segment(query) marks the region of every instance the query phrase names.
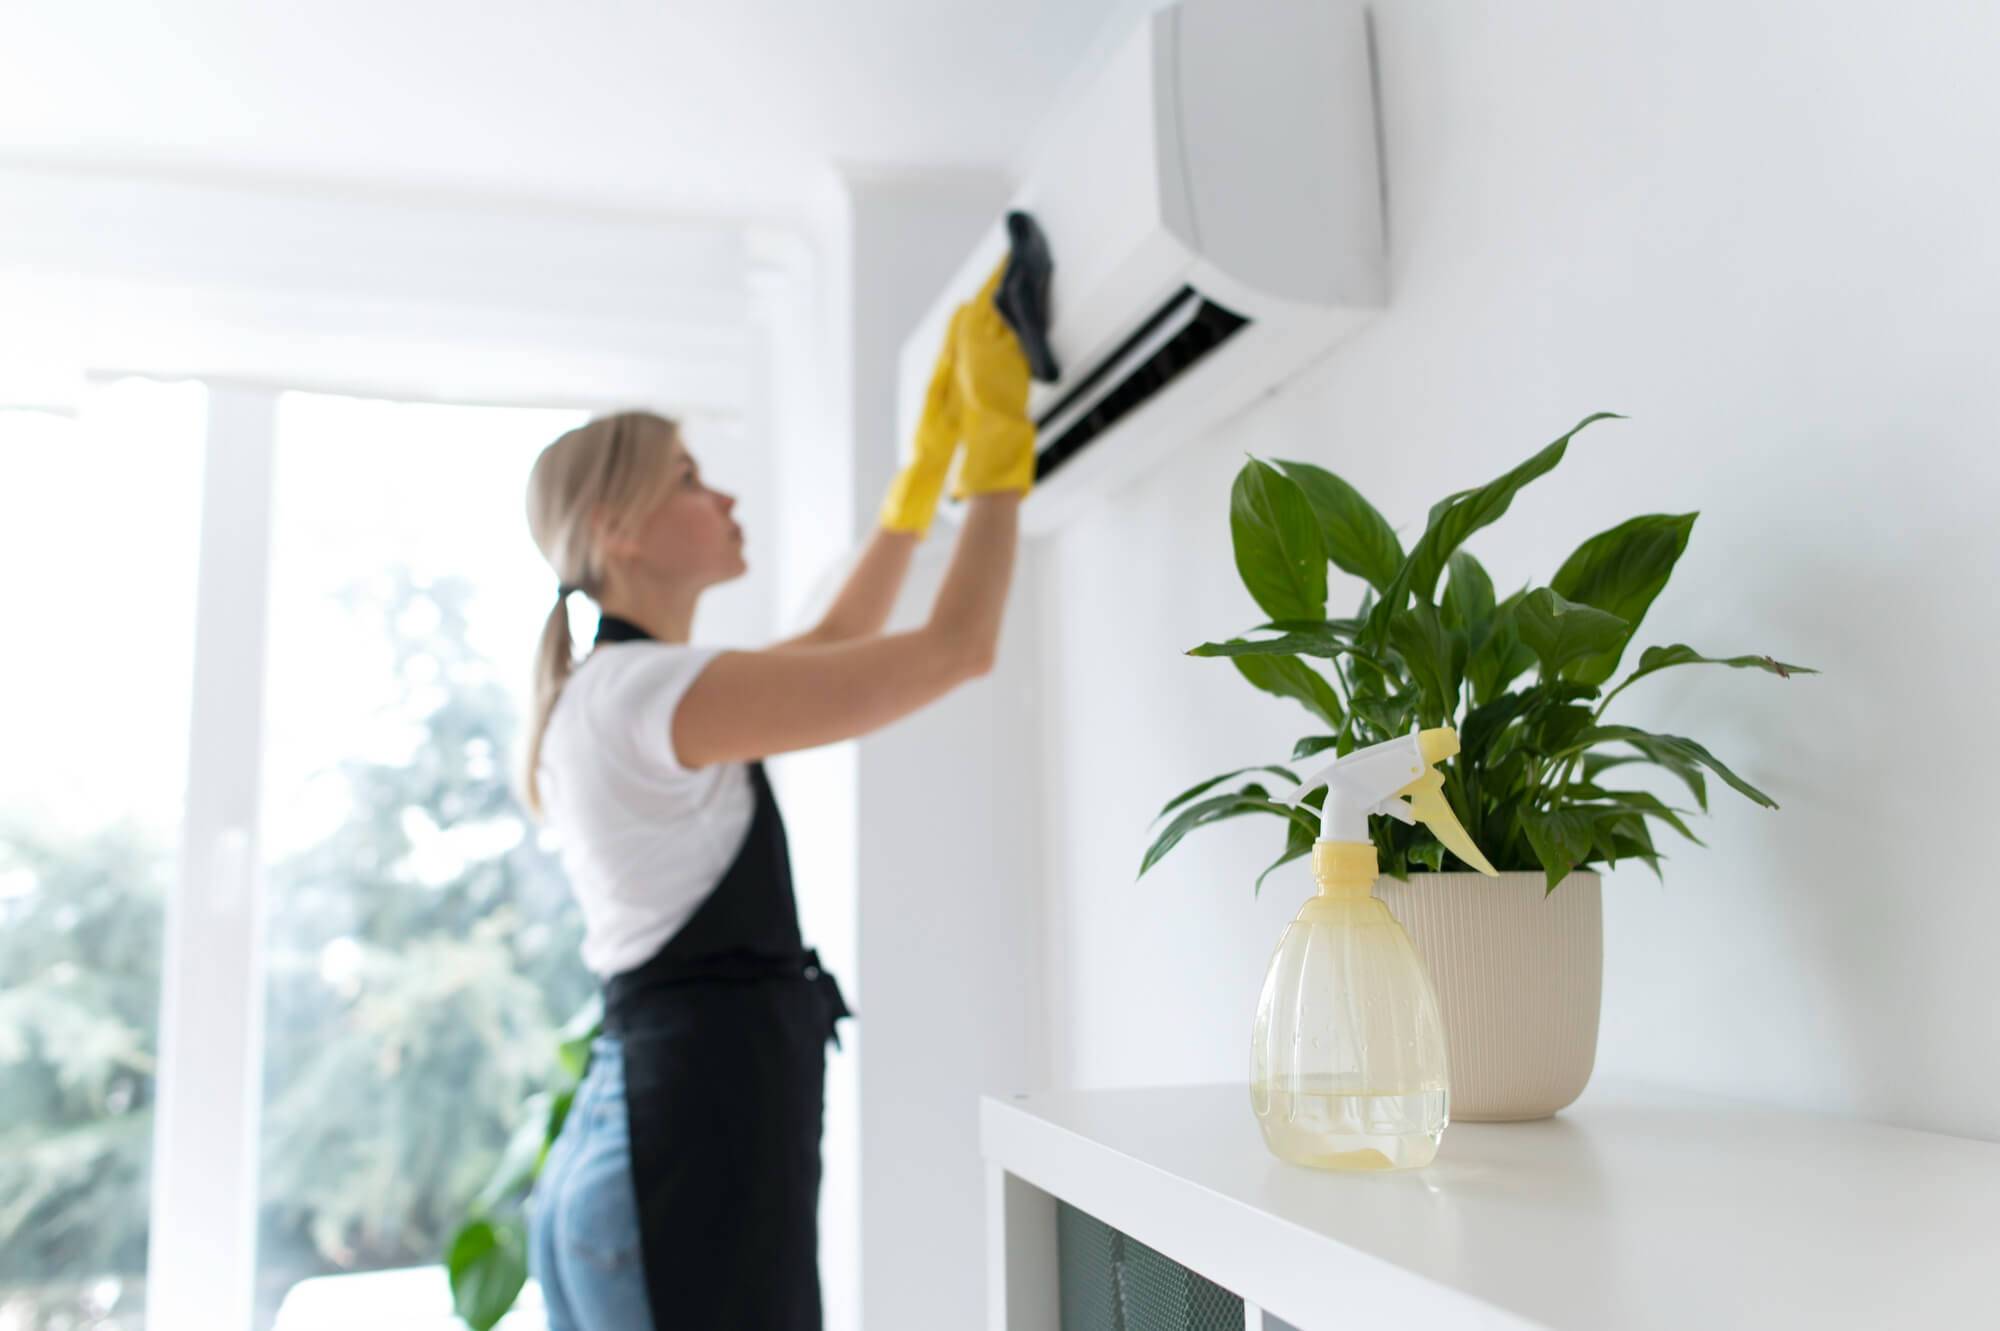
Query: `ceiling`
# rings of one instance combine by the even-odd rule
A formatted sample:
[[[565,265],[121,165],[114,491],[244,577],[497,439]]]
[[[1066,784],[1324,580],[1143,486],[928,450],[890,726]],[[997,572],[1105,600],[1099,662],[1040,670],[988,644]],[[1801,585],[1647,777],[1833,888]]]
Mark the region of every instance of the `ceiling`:
[[[1158,0],[1027,0],[1010,6],[971,0],[419,0],[301,0],[71,0],[7,5],[0,21],[0,161],[243,181],[365,186],[723,218],[796,217],[833,165],[1011,170],[1063,86]]]

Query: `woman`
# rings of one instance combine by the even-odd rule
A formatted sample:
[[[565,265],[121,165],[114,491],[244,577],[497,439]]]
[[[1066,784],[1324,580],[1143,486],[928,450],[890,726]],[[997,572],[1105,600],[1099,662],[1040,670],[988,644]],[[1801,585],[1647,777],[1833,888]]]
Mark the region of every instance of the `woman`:
[[[805,634],[750,652],[688,643],[699,593],[746,570],[732,498],[707,486],[671,421],[639,412],[607,416],[560,437],[538,457],[527,488],[530,530],[562,583],[541,643],[525,788],[528,807],[560,832],[564,866],[585,917],[584,961],[604,982],[604,1033],[530,1199],[530,1265],[548,1305],[550,1331],[817,1331],[821,1324],[816,1231],[826,1041],[846,1012],[838,987],[800,936],[783,825],[762,759],[863,735],[905,716],[990,668],[1012,571],[1019,502],[1034,483],[1034,428],[1027,418],[1028,364],[991,300],[1005,264],[951,320],[908,462],[884,499],[880,527],[825,619]],[[953,496],[970,501],[953,559],[927,624],[913,632],[881,632],[961,442],[966,447]],[[572,590],[592,595],[602,610],[593,651],[575,667],[564,600]]]

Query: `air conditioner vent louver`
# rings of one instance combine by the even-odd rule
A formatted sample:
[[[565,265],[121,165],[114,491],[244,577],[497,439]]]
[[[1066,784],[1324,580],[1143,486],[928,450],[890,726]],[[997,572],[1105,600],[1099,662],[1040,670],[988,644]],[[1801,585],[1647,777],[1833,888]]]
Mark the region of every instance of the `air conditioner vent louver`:
[[[1046,479],[1081,448],[1161,390],[1248,323],[1247,319],[1205,298],[1190,287],[1184,287],[1157,310],[1092,373],[1036,419],[1043,442],[1037,452],[1037,480]]]

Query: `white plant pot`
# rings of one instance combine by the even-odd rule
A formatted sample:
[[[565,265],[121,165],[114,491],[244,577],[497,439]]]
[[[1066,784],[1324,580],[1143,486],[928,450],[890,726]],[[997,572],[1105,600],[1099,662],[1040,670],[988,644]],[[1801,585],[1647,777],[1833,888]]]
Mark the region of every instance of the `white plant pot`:
[[[1407,883],[1383,876],[1375,891],[1409,933],[1430,974],[1446,1029],[1450,1075],[1449,1117],[1455,1121],[1515,1121],[1546,1118],[1578,1099],[1594,1068],[1602,990],[1602,882],[1595,872],[1577,871],[1546,895],[1542,873],[1508,872],[1494,879],[1475,873],[1413,873]]]

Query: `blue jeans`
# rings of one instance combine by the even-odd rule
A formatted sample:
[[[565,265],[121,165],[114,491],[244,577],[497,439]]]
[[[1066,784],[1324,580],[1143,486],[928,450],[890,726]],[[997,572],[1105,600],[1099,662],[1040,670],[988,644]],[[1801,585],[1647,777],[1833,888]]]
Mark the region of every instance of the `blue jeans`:
[[[591,1061],[528,1201],[529,1268],[543,1292],[549,1331],[652,1331],[643,1270],[626,1110],[623,1050],[617,1037],[601,1034],[593,1043]]]

